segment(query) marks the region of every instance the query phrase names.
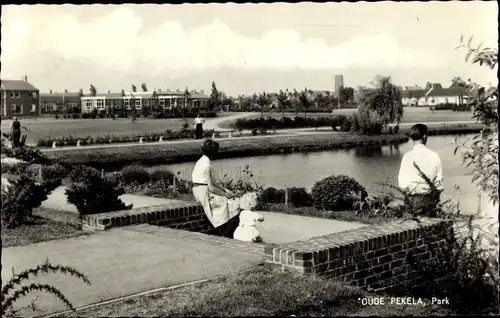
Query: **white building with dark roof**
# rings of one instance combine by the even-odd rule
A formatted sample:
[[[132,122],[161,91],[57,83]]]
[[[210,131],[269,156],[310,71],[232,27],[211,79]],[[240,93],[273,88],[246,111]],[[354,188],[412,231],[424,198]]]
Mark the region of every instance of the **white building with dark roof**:
[[[135,92],[129,91],[122,91],[122,93],[98,93],[94,96],[81,96],[81,103],[82,113],[90,113],[94,108],[100,111],[105,111],[113,107],[118,109],[122,107],[129,110],[133,108],[139,110],[145,107],[151,107],[156,104],[159,108],[169,110],[186,108],[189,109],[205,109],[209,96],[205,95],[203,90],[199,91],[191,90],[188,95],[182,90],[159,90],[147,91],[148,92],[140,91]]]

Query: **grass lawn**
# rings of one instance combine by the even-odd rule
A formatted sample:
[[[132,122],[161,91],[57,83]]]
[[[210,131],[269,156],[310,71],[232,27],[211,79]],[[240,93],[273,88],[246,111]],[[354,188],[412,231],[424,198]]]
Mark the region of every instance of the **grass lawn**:
[[[133,124],[130,118],[118,118],[114,120],[106,118],[102,119],[65,119],[42,118],[37,120],[29,119],[21,119],[21,123],[31,130],[27,134],[27,143],[34,143],[37,138],[44,138],[68,136],[70,135],[76,137],[96,136],[104,134],[125,135],[147,133],[159,133],[169,129],[173,131],[182,129],[183,119],[148,119],[140,118]],[[11,120],[2,120],[1,127],[1,133],[8,132]],[[187,119],[190,125],[194,119]]]
[[[410,108],[404,107],[404,116],[401,122],[402,123],[431,122],[452,121],[472,121],[472,112],[454,112],[450,110],[444,110],[432,112],[427,107],[417,108]],[[334,110],[333,114],[331,113],[311,113],[307,114],[308,118],[329,116],[336,115],[344,115],[349,116],[358,110],[356,109],[340,109],[338,110]],[[282,118],[282,114],[278,112],[276,113],[264,113],[264,117]],[[287,117],[293,118],[297,116],[304,117],[303,111],[298,113],[285,113],[286,118]],[[231,124],[235,121],[229,120],[228,121],[224,121],[218,126],[225,128],[231,128]],[[260,118],[261,114],[256,112],[254,115],[247,117],[248,118]]]
[[[38,208],[33,214],[33,219],[29,222],[19,227],[12,229],[2,229],[1,235],[3,247],[19,246],[54,240],[63,239],[79,236],[85,234],[75,220],[71,220],[64,216],[64,213],[46,208]]]
[[[97,148],[65,149],[43,152],[48,158],[60,163],[77,164],[83,164],[101,168],[119,170],[121,166],[131,164],[165,164],[175,162],[182,162],[195,161],[201,156],[200,147],[203,141],[192,141],[188,142],[159,143],[125,147],[107,147]],[[352,147],[354,143],[364,141],[377,142],[381,140],[400,140],[403,135],[389,135],[369,136],[352,133],[336,132],[327,132],[325,133],[313,133],[305,135],[263,136],[252,138],[239,138],[220,140],[220,158],[241,157],[263,154],[277,154],[282,153],[332,149],[346,146]]]
[[[98,317],[107,317],[140,316],[144,317],[161,316],[173,316],[178,317],[193,316],[197,317],[218,316],[230,317],[237,316],[288,316],[292,315],[301,316],[375,316],[412,315],[419,316],[437,314],[446,315],[444,308],[438,308],[431,306],[410,306],[391,304],[383,306],[364,306],[359,302],[361,297],[374,297],[378,296],[353,287],[311,276],[298,276],[288,273],[281,273],[273,272],[265,268],[259,268],[254,271],[232,275],[218,280],[137,297],[97,307],[77,311],[73,316]]]

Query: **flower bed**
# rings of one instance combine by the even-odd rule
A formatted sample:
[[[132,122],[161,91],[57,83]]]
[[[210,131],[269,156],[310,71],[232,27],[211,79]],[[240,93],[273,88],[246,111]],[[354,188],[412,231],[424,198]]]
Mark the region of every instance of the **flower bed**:
[[[187,130],[175,131],[167,130],[161,133],[126,135],[111,135],[89,136],[81,138],[71,136],[64,136],[59,138],[37,139],[36,144],[37,147],[51,147],[55,141],[59,147],[64,146],[76,146],[79,140],[81,146],[87,145],[104,144],[131,143],[140,142],[141,138],[143,142],[158,142],[162,136],[165,141],[171,140],[188,139],[193,139],[195,134],[193,130]],[[204,130],[204,137],[211,137],[214,132],[213,130]]]
[[[360,146],[370,146],[408,142],[408,137],[401,135],[386,135],[368,136],[351,133],[318,133],[320,134],[294,135],[271,137],[266,136],[253,138],[238,138],[220,141],[221,148],[219,158],[228,158],[301,152],[321,151],[335,149],[345,149]],[[202,141],[186,143],[159,143],[142,146],[126,147],[108,147],[89,149],[84,148],[67,150],[63,149],[44,153],[48,158],[57,163],[67,165],[81,164],[103,169],[115,171],[126,165],[135,164],[149,165],[196,161],[201,155],[200,146]]]

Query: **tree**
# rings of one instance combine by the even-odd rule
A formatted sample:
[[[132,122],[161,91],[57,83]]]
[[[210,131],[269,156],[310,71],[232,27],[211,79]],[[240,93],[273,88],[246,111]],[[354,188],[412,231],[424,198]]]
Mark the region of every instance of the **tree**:
[[[498,131],[497,127],[498,123],[498,88],[494,87],[486,88],[470,80],[464,81],[458,78],[459,85],[465,87],[465,93],[468,97],[468,102],[473,108],[473,118],[485,124],[493,133],[488,135],[485,130],[474,138],[470,146],[465,143],[461,147],[465,150],[462,156],[462,161],[464,165],[473,167],[473,182],[477,184],[482,191],[488,195],[493,203],[497,204],[499,199],[498,192],[498,176],[499,172],[498,159]],[[468,62],[472,56],[472,63],[487,66],[491,69],[495,68],[497,64],[498,48],[487,48],[481,49],[482,43],[476,48],[471,48],[472,36],[468,41],[467,46],[463,44],[463,37],[462,35],[459,48],[464,48],[467,50],[465,61]]]
[[[277,99],[282,113],[282,119],[284,122],[285,114],[285,109],[289,101],[289,92],[287,88],[285,91],[281,90],[279,92],[277,95]]]
[[[351,87],[344,87],[342,86],[339,91],[339,95],[340,103],[344,105],[352,103],[354,99],[354,89]]]
[[[132,118],[132,122],[135,122],[137,117],[137,114],[135,102],[135,97],[133,93],[134,92],[136,92],[133,90],[131,93],[130,101],[131,113]],[[134,89],[135,88],[136,87],[132,85]]]
[[[212,84],[211,93],[210,97],[208,101],[209,107],[212,111],[216,111],[218,107],[220,104],[220,95],[217,89],[216,84],[213,80]]]
[[[396,121],[398,127],[403,115],[403,110],[401,90],[393,84],[392,84],[390,76],[377,76],[374,80],[375,89],[365,93],[361,100],[360,111],[370,111],[374,112],[379,116],[380,116],[384,124],[387,124]]]
[[[122,103],[121,107],[122,111],[126,111],[125,100],[126,95],[124,90],[122,88],[121,93],[121,98],[122,96],[121,105]]]
[[[310,106],[312,102],[309,96],[310,91],[306,88],[304,90],[296,93],[299,101],[304,112],[304,118],[307,119],[307,110]]]
[[[454,77],[452,80],[451,88],[460,88],[462,89],[466,87],[466,86],[463,80],[459,77]],[[461,107],[464,103],[464,96],[462,92],[458,95],[459,100],[459,104]]]
[[[155,89],[152,94],[152,106],[153,112],[158,112],[159,110],[159,97]]]
[[[97,93],[96,89],[91,83],[90,88],[90,95],[95,97]]]
[[[321,107],[322,105],[323,100],[324,96],[323,92],[317,92],[314,96],[314,102],[316,107]]]
[[[143,91],[143,92],[147,92],[147,90],[148,92],[147,87],[145,83],[143,83],[142,82],[141,87]]]
[[[131,86],[132,92],[136,92],[137,90],[136,86],[132,84]]]
[[[184,103],[182,112],[183,116],[183,119],[185,116],[185,110],[188,106],[190,101],[191,95],[187,87],[186,86],[184,93]]]
[[[264,109],[269,105],[271,101],[269,93],[268,95],[265,91],[263,93],[259,93],[258,97],[257,95],[256,103],[260,106],[261,114],[261,118],[263,118]]]

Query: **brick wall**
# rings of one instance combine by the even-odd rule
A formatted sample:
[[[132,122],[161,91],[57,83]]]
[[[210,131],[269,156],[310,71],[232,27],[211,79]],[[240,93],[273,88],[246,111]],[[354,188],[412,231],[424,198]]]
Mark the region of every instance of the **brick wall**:
[[[408,257],[409,253],[423,261],[428,260],[446,247],[446,239],[449,235],[453,235],[453,229],[451,223],[435,219],[423,219],[420,225],[414,221],[396,222],[375,226],[369,226],[280,245],[266,246],[265,251],[267,264],[281,271],[290,271],[305,274],[318,274],[342,280],[347,283],[377,291],[390,289],[405,283],[421,283],[422,278],[411,268]]]
[[[172,228],[192,231],[216,235],[218,229],[214,229],[204,213],[201,205],[193,203],[178,201],[173,201],[172,203],[160,205],[106,213],[87,215],[82,217],[82,227],[84,231],[95,231],[104,230],[115,227],[120,227],[137,224],[149,224],[162,226],[166,226]]]

